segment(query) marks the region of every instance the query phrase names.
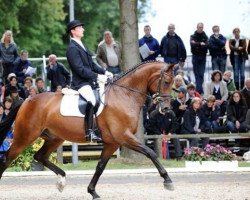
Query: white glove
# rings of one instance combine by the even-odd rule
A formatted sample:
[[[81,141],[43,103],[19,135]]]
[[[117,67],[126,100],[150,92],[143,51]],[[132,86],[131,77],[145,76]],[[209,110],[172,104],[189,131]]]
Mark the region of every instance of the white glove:
[[[113,74],[111,72],[107,71],[105,71],[105,74],[107,77],[112,79],[113,78]]]
[[[108,77],[106,75],[98,74],[97,78],[97,82],[100,83],[101,83],[105,84],[107,81]]]

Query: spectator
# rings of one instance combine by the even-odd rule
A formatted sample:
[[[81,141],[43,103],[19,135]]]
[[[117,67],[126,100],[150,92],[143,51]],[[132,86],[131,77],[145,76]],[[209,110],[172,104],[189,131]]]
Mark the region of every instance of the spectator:
[[[3,102],[1,101],[2,97],[2,89],[4,86],[4,85],[1,78],[0,79],[0,102]]]
[[[5,118],[4,107],[4,106],[1,102],[0,104],[0,122]]]
[[[18,90],[19,89],[15,86],[10,86],[9,91],[10,92],[9,96],[12,100],[13,101],[13,105],[17,102],[22,99],[19,95]]]
[[[54,92],[56,91],[58,86],[61,86],[62,88],[66,87],[70,85],[70,74],[63,64],[59,62],[57,62],[57,58],[56,55],[52,54],[50,55],[49,56],[49,63],[46,68],[47,72],[47,77],[51,82],[51,91]]]
[[[186,111],[183,116],[183,121],[182,128],[181,130],[182,134],[195,134],[203,132],[205,132],[205,119],[204,114],[200,108],[202,102],[200,98],[196,97],[194,98],[193,98],[190,106]],[[190,146],[193,146],[198,147],[199,138],[195,138],[193,139],[191,139]],[[203,147],[204,149],[209,142],[209,138],[203,138],[202,141],[202,149]]]
[[[24,87],[25,99],[28,98],[29,94],[29,90],[32,85],[33,85],[33,81],[32,77],[26,77],[24,80],[24,85],[23,89]]]
[[[2,144],[0,147],[0,158],[2,158],[5,153],[6,153],[10,146],[13,140],[13,132],[12,130],[8,132],[7,135]]]
[[[246,121],[245,123],[247,111],[248,110],[247,107],[246,103],[242,96],[242,95],[239,91],[235,91],[232,95],[229,101],[227,108],[227,126],[230,132],[234,133],[241,132],[246,132],[247,128],[246,127]]]
[[[247,46],[246,39],[241,36],[240,33],[240,29],[238,28],[234,28],[233,31],[234,36],[229,40],[229,47],[231,51],[230,54],[230,60],[233,67],[234,75],[234,79],[235,85],[237,90],[243,89],[244,85],[245,77],[245,60],[249,59],[248,58],[247,52],[246,50]]]
[[[17,58],[18,57],[18,53],[16,45],[14,42],[12,31],[8,30],[6,30],[3,35],[1,39],[0,48],[0,62],[2,63],[3,69],[3,80],[6,85],[8,82],[7,78],[10,73],[13,73],[14,69],[14,62]]]
[[[191,84],[190,82],[187,86],[187,95],[188,99],[193,99],[195,97],[200,97],[198,98],[202,99],[202,97],[196,90],[196,85],[195,84],[191,82]]]
[[[184,44],[182,40],[175,32],[175,25],[173,24],[169,24],[168,27],[168,33],[162,38],[160,46],[160,53],[164,59],[164,62],[171,64],[175,64],[176,65],[175,69],[175,73],[179,68],[180,67],[181,69],[184,65],[186,57],[186,50]]]
[[[90,54],[82,43],[81,39],[84,33],[83,23],[78,20],[74,20],[67,24],[67,32],[71,37],[71,41],[68,47],[66,55],[70,67],[72,71],[72,86],[79,91],[80,95],[88,101],[87,105],[85,118],[86,136],[87,139],[97,141],[101,141],[101,138],[98,137],[94,131],[93,122],[94,106],[96,105],[96,101],[94,93],[92,88],[96,87],[97,81],[100,83],[105,84],[107,80],[108,76],[114,75],[108,71],[106,71],[95,64],[92,59]]]
[[[105,31],[103,41],[98,45],[96,59],[98,63],[99,64],[105,69],[114,74],[120,74],[121,72],[121,61],[122,63],[121,56],[121,45],[116,41],[114,39],[111,32],[109,31]]]
[[[35,84],[38,90],[38,93],[42,93],[47,91],[46,90],[44,87],[44,80],[40,77],[38,77],[37,79],[36,77]]]
[[[205,132],[209,132],[210,133],[214,132],[216,133],[221,132],[221,129],[219,129],[219,125],[220,107],[215,103],[216,101],[216,99],[214,95],[209,95],[207,98],[206,103],[203,104],[201,108],[202,112],[204,113],[205,121],[205,126],[204,128]]]
[[[35,96],[35,95],[39,93],[37,87],[35,86],[31,86],[29,89],[29,96],[27,97],[31,98]]]
[[[145,35],[140,39],[139,40],[139,47],[140,47],[146,44],[148,47],[150,51],[149,50],[149,54],[148,57],[147,57],[143,59],[141,55],[141,60],[143,61],[156,60],[157,57],[159,53],[159,44],[157,40],[151,35],[151,27],[149,25],[145,25],[147,26],[144,26],[144,31]]]
[[[174,78],[174,82],[172,87],[173,89],[171,93],[172,98],[175,99],[177,95],[178,91],[178,88],[182,87],[186,88],[186,86],[182,76],[180,75],[176,75]]]
[[[221,116],[225,115],[226,109],[228,94],[228,92],[227,87],[224,81],[222,81],[222,75],[220,71],[218,70],[214,70],[211,76],[211,82],[208,82],[206,85],[206,89],[205,93],[204,98],[207,99],[209,95],[214,95],[216,99],[215,105],[220,106],[221,112]]]
[[[179,125],[176,131],[177,134],[180,133],[181,126],[183,122],[183,116],[187,108],[190,104],[191,103],[191,99],[188,99],[187,96],[187,89],[184,87],[180,87],[176,90],[177,92],[177,97],[176,99],[172,101],[171,105],[174,112],[176,116],[177,122]]]
[[[245,86],[241,91],[241,92],[243,96],[246,101],[248,109],[250,109],[250,78],[247,78],[245,82]]]
[[[32,67],[32,65],[31,61],[28,60],[28,52],[26,50],[22,50],[21,53],[21,54],[20,58],[16,58],[18,59],[14,62],[14,73],[16,74],[17,78],[17,82],[21,84],[22,86],[24,83],[24,79],[28,76],[32,76],[33,74],[30,75],[26,73],[28,68],[28,67]]]
[[[203,94],[204,93],[203,88],[204,76],[206,64],[206,56],[208,48],[208,38],[206,34],[203,30],[204,26],[203,23],[198,23],[197,26],[197,30],[195,31],[193,35],[191,35],[190,41],[192,56],[193,71],[194,71],[195,78],[197,89],[197,91],[201,94]]]
[[[228,99],[229,99],[231,95],[236,89],[234,81],[231,77],[232,76],[231,71],[225,71],[223,75],[223,81],[226,83],[228,91]]]
[[[9,114],[13,101],[9,96],[7,97],[3,100],[4,110],[5,117],[6,116]]]
[[[209,48],[210,54],[212,58],[212,69],[215,70],[219,70],[223,73],[225,72],[226,66],[226,61],[227,55],[225,46],[227,41],[225,37],[221,34],[220,33],[220,27],[217,25],[216,25],[212,27],[213,35],[210,36],[209,41]]]
[[[184,70],[180,69],[176,71],[176,75],[181,75],[184,81],[185,85],[188,85],[191,81],[191,80],[190,76],[186,75],[185,74]]]
[[[4,96],[4,98],[10,95],[11,92],[10,91],[12,86],[17,88],[18,95],[23,99],[25,99],[25,92],[23,88],[17,84],[17,79],[15,74],[11,73],[10,75],[9,73],[8,79],[9,83],[8,84],[3,87],[5,87],[4,92],[3,98]]]

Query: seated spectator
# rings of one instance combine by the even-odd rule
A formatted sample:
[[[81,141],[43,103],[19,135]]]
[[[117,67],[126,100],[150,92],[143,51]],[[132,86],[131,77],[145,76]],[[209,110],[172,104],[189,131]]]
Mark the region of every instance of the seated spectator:
[[[26,77],[24,81],[24,85],[23,89],[24,87],[25,99],[28,98],[29,94],[30,96],[29,91],[30,87],[33,85],[33,81],[32,77]]]
[[[180,69],[176,71],[176,75],[181,75],[184,81],[185,85],[187,85],[191,82],[191,78],[189,76],[185,75],[185,74],[184,70]]]
[[[13,103],[14,104],[20,100],[23,99],[19,96],[18,89],[16,86],[10,86],[9,91],[10,92],[9,97],[12,99]]]
[[[27,97],[31,98],[35,96],[37,93],[38,95],[38,90],[36,86],[31,86],[29,89],[29,96]]]
[[[16,58],[18,59],[14,62],[14,73],[15,73],[17,78],[17,82],[21,84],[22,86],[24,83],[24,79],[28,76],[32,76],[33,74],[30,75],[26,73],[28,68],[28,67],[32,67],[32,65],[31,61],[28,60],[28,52],[26,50],[22,50],[21,53],[20,58]]]
[[[239,91],[235,91],[230,98],[227,108],[227,126],[230,132],[234,133],[241,132],[246,132],[246,122],[247,107],[246,103],[242,95]]]
[[[210,133],[214,132],[215,133],[222,132],[224,131],[223,127],[220,127],[219,122],[220,111],[220,107],[215,104],[216,100],[216,99],[214,95],[209,95],[206,101],[207,102],[202,105],[201,109],[204,114],[205,120],[205,132]]]
[[[186,88],[186,86],[184,82],[183,77],[180,75],[176,75],[174,78],[174,82],[172,87],[173,89],[171,93],[172,98],[175,99],[177,95],[176,88],[178,91],[178,88],[182,87]]]
[[[214,95],[216,99],[216,105],[220,106],[221,112],[221,116],[224,116],[226,111],[227,100],[228,96],[228,92],[227,87],[224,81],[222,81],[222,75],[220,71],[218,70],[214,70],[211,76],[211,82],[209,82],[206,84],[206,88],[204,98],[207,99],[209,95]]]
[[[103,41],[98,45],[96,59],[98,63],[99,64],[105,69],[114,74],[120,74],[121,72],[121,44],[120,46],[119,42],[115,41],[110,31],[105,31],[104,34]]]
[[[63,64],[57,61],[57,59],[56,55],[52,54],[50,55],[49,56],[49,63],[46,68],[47,72],[47,77],[51,82],[51,91],[54,92],[56,91],[58,86],[61,86],[62,88],[66,87],[70,85],[70,74]]]
[[[248,109],[250,109],[250,78],[247,78],[245,82],[245,86],[244,87],[241,91],[241,92],[243,96],[246,101]]]
[[[7,116],[9,114],[13,101],[10,97],[6,97],[3,101],[4,109],[4,115]]]
[[[195,84],[191,82],[191,84],[190,82],[187,86],[187,95],[188,99],[193,99],[194,97],[198,97],[202,99],[202,96],[198,93],[200,92],[196,91],[196,85]]]
[[[172,101],[171,106],[172,104],[172,110],[173,110],[175,114],[177,119],[178,127],[176,131],[177,134],[180,133],[181,125],[183,122],[183,116],[187,108],[190,104],[191,103],[191,99],[187,99],[187,89],[183,87],[181,87],[177,89],[179,90],[175,90],[179,93],[177,93],[177,97],[176,99]]]
[[[202,101],[200,98],[196,97],[194,98],[193,98],[190,106],[186,111],[183,116],[183,122],[181,132],[183,134],[195,134],[203,132],[205,132],[205,119],[204,114],[200,108],[201,106]],[[190,145],[193,146],[198,147],[199,138],[193,138],[193,139],[189,139],[191,140]],[[202,141],[202,148],[205,148],[206,146],[209,142],[209,138],[203,138]]]
[[[13,140],[13,134],[12,130],[8,132],[7,135],[2,144],[0,147],[0,158],[2,158],[5,153],[9,148]]]
[[[0,77],[0,102],[2,102],[1,100],[2,98],[1,99],[2,95],[2,88],[4,85],[2,79]]]
[[[5,118],[4,107],[2,103],[0,103],[0,122]]]
[[[7,85],[5,85],[4,97],[4,98],[10,95],[10,88],[12,87],[16,87],[17,89],[18,95],[23,99],[25,99],[25,92],[23,88],[17,84],[17,80],[16,75],[13,74],[13,76],[9,76],[8,78],[9,82]]]
[[[47,91],[46,90],[44,87],[44,80],[42,78],[38,77],[37,79],[36,77],[35,83],[38,90],[38,93],[42,93]]]
[[[231,71],[225,71],[223,75],[223,81],[227,84],[228,94],[228,100],[232,94],[236,89],[234,81],[231,77],[232,76]]]

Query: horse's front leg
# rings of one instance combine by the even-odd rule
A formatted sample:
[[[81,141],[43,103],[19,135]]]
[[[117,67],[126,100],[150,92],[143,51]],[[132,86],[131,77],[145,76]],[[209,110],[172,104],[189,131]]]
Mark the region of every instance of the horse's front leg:
[[[95,173],[93,176],[91,181],[88,187],[88,193],[90,193],[92,195],[93,199],[98,199],[101,197],[96,193],[95,189],[96,185],[108,162],[110,158],[113,154],[118,148],[120,146],[116,145],[108,144],[104,144],[104,149],[103,147],[102,153],[100,157],[100,160],[97,165]]]
[[[128,138],[130,139],[126,140],[127,142],[123,145],[128,148],[136,151],[143,154],[152,160],[152,161],[156,167],[159,172],[160,176],[164,178],[164,187],[169,190],[174,190],[174,187],[172,181],[169,176],[167,172],[160,162],[159,161],[155,152],[151,149],[145,145],[141,144],[133,134],[132,133],[128,135]]]

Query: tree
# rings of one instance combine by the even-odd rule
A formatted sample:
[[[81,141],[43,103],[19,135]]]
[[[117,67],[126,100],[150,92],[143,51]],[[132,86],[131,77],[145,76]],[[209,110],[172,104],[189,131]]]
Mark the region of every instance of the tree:
[[[137,6],[137,0],[119,0],[120,6],[120,24],[121,40],[122,46],[123,66],[124,70],[126,70],[140,62],[139,54],[138,37],[138,27]],[[141,113],[140,118],[136,136],[142,143],[144,143],[144,129],[142,125],[142,115]],[[134,158],[138,158],[139,155],[133,151],[129,150],[125,148],[122,148],[122,155],[125,157]]]

